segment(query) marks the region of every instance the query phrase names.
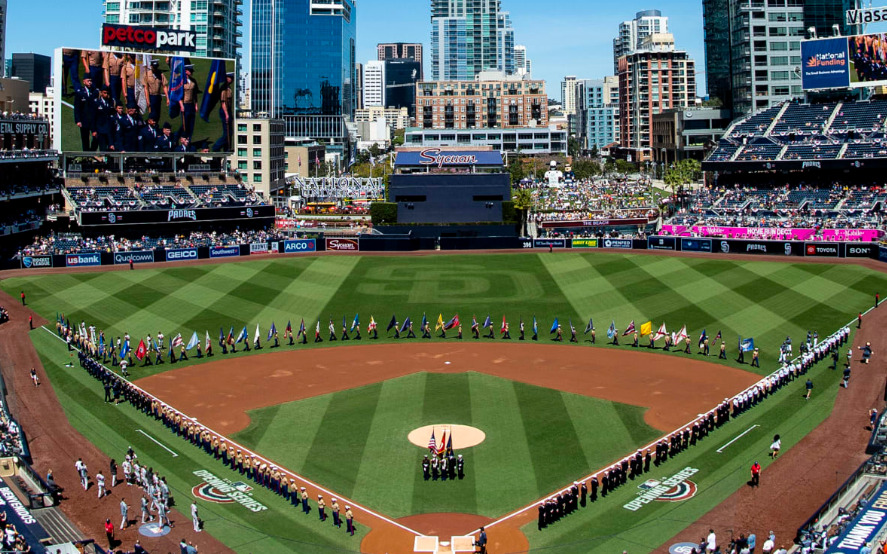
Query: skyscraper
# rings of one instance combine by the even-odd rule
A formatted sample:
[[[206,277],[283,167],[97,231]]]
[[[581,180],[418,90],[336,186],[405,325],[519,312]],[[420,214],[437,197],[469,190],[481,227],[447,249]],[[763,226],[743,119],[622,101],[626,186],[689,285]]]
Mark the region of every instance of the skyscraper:
[[[423,80],[423,45],[419,43],[379,43],[377,47],[379,61],[400,60],[411,60],[419,63],[419,80]]]
[[[751,2],[747,0],[703,0],[706,64],[706,78],[709,97],[720,99],[725,107],[732,109],[734,117],[748,114],[803,94],[799,72],[802,63],[800,52],[801,42],[808,37],[808,29],[813,28],[817,37],[823,38],[835,35],[836,31],[842,35],[858,34],[859,29],[845,25],[844,12],[854,6],[854,0],[798,0],[782,4],[778,2]]]
[[[386,105],[386,65],[384,61],[371,60],[364,65],[363,92],[363,103],[364,107],[378,107]]]
[[[243,0],[212,0],[208,1],[170,0],[142,0],[136,1],[104,0],[104,22],[113,24],[159,26],[166,26],[183,30],[190,30],[196,34],[196,51],[194,55],[237,59],[242,45],[238,40],[243,34],[240,32]]]
[[[10,76],[17,77],[29,82],[30,86],[30,92],[45,93],[47,88],[51,83],[51,57],[32,53],[13,53],[12,57],[11,72]]]
[[[7,6],[7,0],[0,0],[0,62],[4,62],[4,68],[0,70],[0,77],[6,76],[5,71],[6,51],[5,53],[6,30]]]
[[[527,57],[526,47],[523,45],[515,45],[514,49],[515,67],[515,73],[522,76],[532,74],[531,61]]]
[[[501,11],[500,0],[488,0],[481,2],[468,2],[464,0],[431,0],[431,76],[432,80],[470,80],[483,71],[500,71],[508,75],[515,74],[514,51],[514,33],[508,12]]]
[[[659,10],[645,10],[636,13],[634,19],[620,23],[617,36],[613,41],[614,71],[618,71],[618,59],[640,48],[644,38],[653,34],[668,33],[668,17],[663,16]]]
[[[345,121],[351,119],[357,103],[355,66],[356,10],[353,0],[327,0],[324,4],[306,0],[252,0],[251,96],[253,111],[268,113],[272,117],[282,117],[286,122],[286,134],[290,137],[308,137],[335,141],[347,136]]]

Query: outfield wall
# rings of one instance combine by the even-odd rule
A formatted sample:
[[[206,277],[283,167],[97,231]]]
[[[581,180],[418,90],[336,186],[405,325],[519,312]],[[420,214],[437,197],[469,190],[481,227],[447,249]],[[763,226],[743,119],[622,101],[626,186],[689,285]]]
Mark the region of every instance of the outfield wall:
[[[667,236],[655,236],[644,239],[610,238],[563,238],[535,239],[511,237],[419,237],[411,235],[361,235],[354,238],[319,238],[267,241],[216,247],[160,248],[152,250],[121,252],[82,252],[74,254],[22,256],[13,267],[30,268],[67,268],[113,265],[142,264],[206,259],[247,257],[258,254],[288,255],[320,252],[398,252],[428,250],[458,250],[571,249],[585,251],[595,249],[638,250],[652,250],[720,254],[755,254],[821,258],[867,258],[887,262],[887,247],[871,242],[821,242],[695,238]]]

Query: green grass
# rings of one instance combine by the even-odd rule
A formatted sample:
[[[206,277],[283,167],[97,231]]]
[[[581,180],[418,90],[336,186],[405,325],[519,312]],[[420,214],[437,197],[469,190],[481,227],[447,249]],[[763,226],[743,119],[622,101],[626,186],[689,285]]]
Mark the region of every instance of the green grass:
[[[475,513],[493,517],[530,502],[578,476],[585,475],[622,454],[654,439],[660,433],[646,425],[640,408],[533,386],[474,372],[455,374],[420,373],[338,393],[251,411],[251,425],[233,438],[286,466],[390,516],[398,517],[420,513],[448,512]],[[482,444],[458,452],[465,456],[465,480],[425,483],[419,464],[426,451],[406,441],[408,433],[417,427],[440,423],[462,424],[476,427],[488,434]],[[587,429],[608,428],[606,436],[588,433]],[[300,422],[293,435],[287,432],[294,420]]]
[[[535,314],[543,342],[555,316],[567,330],[571,319],[580,334],[592,316],[600,339],[612,319],[620,327],[649,320],[673,330],[686,324],[694,340],[704,328],[712,338],[720,329],[727,343],[732,365],[737,337],[753,337],[762,354],[761,375],[775,370],[778,345],[788,335],[799,341],[812,329],[825,336],[870,306],[874,292],[887,288],[882,274],[857,266],[567,252],[553,254],[535,254],[285,258],[213,265],[104,273],[39,274],[2,280],[0,287],[14,296],[24,289],[31,307],[52,322],[56,312],[95,324],[109,336],[182,333],[186,340],[194,330],[217,340],[219,327],[254,330],[258,322],[264,335],[273,320],[279,330],[304,318],[310,334],[319,319],[324,338],[330,318],[338,327],[359,312],[364,335],[371,314],[380,325],[380,342],[390,341],[384,329],[393,312],[418,324],[424,311],[431,322],[459,313],[467,336],[472,314],[481,321],[489,314],[497,326],[505,313],[516,337],[519,317],[529,325]],[[491,515],[505,513],[601,466],[649,438],[639,410],[470,373],[458,375],[421,374],[259,411],[240,438],[280,462],[391,516],[449,510]],[[672,475],[685,466],[699,467],[697,498],[680,504],[654,503],[633,514],[620,507],[634,492],[626,487],[609,500],[540,533],[527,529],[533,547],[561,546],[565,551],[587,552],[591,548],[642,550],[657,546],[742,485],[751,460],[762,457],[773,434],[779,432],[788,448],[831,413],[838,375],[818,367],[814,372],[819,394],[809,403],[799,402],[799,390],[783,392],[653,475]],[[145,450],[186,496],[193,483],[193,471],[204,467],[224,474],[214,462],[180,444],[188,455],[172,460],[133,430],[140,427],[161,438],[166,432],[128,408],[111,408],[99,402],[102,389],[86,376],[59,367],[55,361],[67,358],[62,344],[43,331],[31,334],[72,423],[112,456],[130,443]],[[267,551],[286,551],[289,540],[347,549],[357,544],[299,520],[281,503],[259,491],[273,511],[260,517],[215,505],[220,524],[209,529],[236,550],[253,550],[253,537],[268,543]],[[405,434],[414,427],[443,420],[472,423],[488,433],[487,441],[467,455],[465,482],[424,484],[418,468],[422,450],[408,445]],[[753,424],[762,425],[721,455],[712,451]],[[135,378],[181,366],[135,369]],[[594,355],[592,350],[576,350],[576,356]],[[557,455],[545,455],[555,441]]]

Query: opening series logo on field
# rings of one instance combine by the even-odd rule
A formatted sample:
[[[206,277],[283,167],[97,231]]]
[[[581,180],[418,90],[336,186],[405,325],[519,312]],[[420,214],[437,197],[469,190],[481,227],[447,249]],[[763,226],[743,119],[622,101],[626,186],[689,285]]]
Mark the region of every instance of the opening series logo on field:
[[[696,495],[697,485],[688,479],[699,471],[695,468],[687,467],[671,477],[661,481],[651,479],[639,485],[640,491],[638,497],[623,506],[626,510],[636,511],[645,505],[653,501],[670,502],[678,502],[687,500]]]
[[[242,482],[233,482],[227,479],[218,477],[206,470],[199,470],[192,473],[205,481],[192,488],[192,493],[196,498],[210,502],[222,504],[236,503],[240,504],[252,512],[259,512],[267,510],[266,506],[253,499],[251,492],[253,488]]]

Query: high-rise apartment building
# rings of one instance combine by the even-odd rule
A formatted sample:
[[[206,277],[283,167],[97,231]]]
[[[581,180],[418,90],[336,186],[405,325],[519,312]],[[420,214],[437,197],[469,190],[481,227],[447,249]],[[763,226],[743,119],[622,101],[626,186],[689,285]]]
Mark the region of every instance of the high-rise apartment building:
[[[190,30],[196,34],[196,56],[203,56],[238,59],[242,45],[239,39],[243,34],[240,32],[243,0],[104,0],[104,23],[153,26],[166,26],[183,30]]]
[[[578,123],[577,134],[583,149],[588,150],[597,149],[598,151],[618,141],[618,82],[614,96],[613,85],[616,81],[616,77],[610,76],[604,79],[596,80],[579,80],[577,86],[577,103]]]
[[[355,67],[356,29],[356,10],[353,0],[327,0],[323,2],[307,0],[252,0],[251,97],[253,111],[267,113],[272,117],[285,119],[287,137],[307,137],[331,141],[336,144],[348,136],[345,122],[351,120],[357,104]]]
[[[371,60],[364,65],[363,86],[363,103],[364,107],[384,107],[386,99],[386,86],[385,69],[386,65],[384,61]]]
[[[514,52],[514,32],[508,12],[501,11],[501,2],[497,0],[470,2],[463,0],[431,0],[431,79],[435,81],[450,80],[470,80],[483,71],[499,71],[511,76],[515,73]]]
[[[645,10],[636,13],[634,19],[620,23],[617,36],[613,41],[614,71],[618,72],[618,59],[638,49],[645,38],[650,35],[668,33],[668,17],[663,16],[659,10]]]
[[[638,50],[619,59],[619,120],[620,148],[635,161],[644,161],[652,159],[653,115],[668,109],[684,108],[695,105],[696,94],[695,65],[686,52],[664,47],[670,41],[658,36],[656,40],[647,39]]]
[[[411,60],[419,63],[419,80],[424,79],[423,70],[423,46],[419,43],[379,43],[377,47],[379,61],[400,60]]]
[[[561,83],[561,94],[562,108],[565,115],[569,116],[577,114],[577,92],[578,80],[576,76],[566,76]]]
[[[388,108],[406,108],[410,117],[415,116],[415,84],[421,80],[421,64],[417,61],[406,59],[397,59],[384,61],[385,67],[385,99],[384,106]]]
[[[532,62],[527,57],[526,47],[522,45],[515,45],[514,49],[515,69],[516,74],[522,76],[527,75],[531,75],[532,71]]]
[[[803,94],[798,68],[803,64],[800,55],[800,43],[807,38],[857,34],[860,29],[846,25],[844,13],[855,5],[853,0],[703,0],[706,64],[706,79],[709,97],[718,99],[738,117]]]

